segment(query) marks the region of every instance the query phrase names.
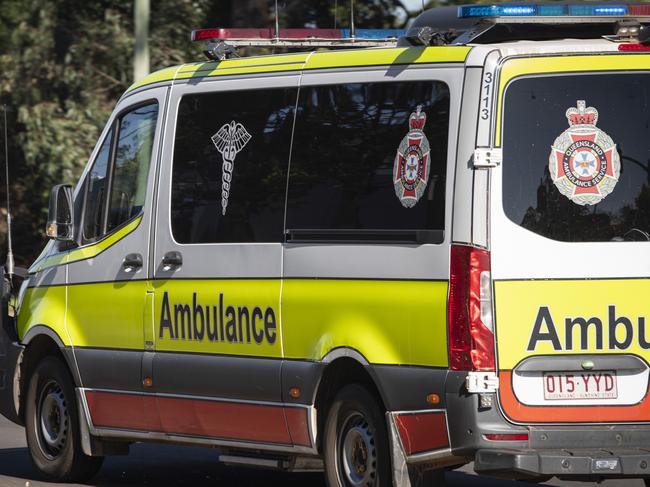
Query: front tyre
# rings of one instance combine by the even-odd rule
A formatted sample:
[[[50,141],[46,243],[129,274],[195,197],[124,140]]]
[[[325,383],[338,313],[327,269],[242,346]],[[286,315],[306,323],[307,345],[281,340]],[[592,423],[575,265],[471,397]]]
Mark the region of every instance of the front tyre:
[[[78,407],[76,403],[72,379],[66,367],[60,359],[51,356],[43,359],[36,368],[30,380],[27,393],[25,419],[27,443],[32,460],[36,468],[49,481],[78,482],[87,480],[94,476],[102,465],[103,457],[91,457],[84,454],[81,448]]]
[[[365,387],[354,384],[343,387],[335,398],[329,410],[326,421],[323,447],[327,482],[330,487],[387,487],[392,485],[391,470],[388,435],[384,415],[378,399],[373,396]]]

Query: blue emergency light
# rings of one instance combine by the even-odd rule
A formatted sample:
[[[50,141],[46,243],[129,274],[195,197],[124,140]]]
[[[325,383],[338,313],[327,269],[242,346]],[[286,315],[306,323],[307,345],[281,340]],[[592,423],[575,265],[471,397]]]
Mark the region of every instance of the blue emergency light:
[[[502,4],[462,6],[458,8],[458,18],[484,17],[561,17],[565,16],[574,17],[635,16],[645,16],[650,15],[650,4],[589,4],[581,1],[581,3],[556,5],[548,4]]]

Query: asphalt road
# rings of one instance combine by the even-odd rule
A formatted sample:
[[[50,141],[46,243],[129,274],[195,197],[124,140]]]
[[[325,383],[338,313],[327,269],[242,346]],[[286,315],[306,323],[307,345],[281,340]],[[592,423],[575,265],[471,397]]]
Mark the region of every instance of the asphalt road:
[[[235,468],[222,466],[216,461],[217,453],[210,449],[147,444],[134,444],[128,456],[111,457],[107,458],[102,469],[92,482],[84,485],[107,487],[138,486],[208,487],[238,487],[326,487],[321,474],[298,474],[252,469]],[[71,484],[52,484],[40,481],[27,452],[23,429],[0,417],[0,487],[33,487],[74,486]],[[500,480],[475,476],[469,466],[446,474],[447,487],[534,487],[535,484]],[[620,481],[607,481],[599,485],[605,487],[645,487],[641,480]],[[587,487],[591,484],[553,480],[546,484],[561,487]]]

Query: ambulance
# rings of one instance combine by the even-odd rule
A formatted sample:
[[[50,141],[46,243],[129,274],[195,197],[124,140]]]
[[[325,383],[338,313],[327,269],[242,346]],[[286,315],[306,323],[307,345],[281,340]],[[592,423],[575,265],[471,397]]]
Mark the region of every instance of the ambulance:
[[[134,441],[215,447],[221,463],[298,471],[322,470],[330,487],[442,485],[445,471],[471,462],[478,474],[535,481],[557,478],[592,481],[614,478],[650,478],[650,4],[558,2],[461,6],[425,11],[397,40],[392,32],[205,29],[193,32],[193,39],[207,42],[207,60],[161,70],[134,84],[119,100],[78,183],[53,188],[46,233],[51,239],[19,287],[15,278],[4,287],[0,408],[6,417],[25,426],[30,455],[37,469],[51,481],[82,481],[96,474],[105,456],[126,454]],[[308,52],[238,58],[237,45],[304,47]]]

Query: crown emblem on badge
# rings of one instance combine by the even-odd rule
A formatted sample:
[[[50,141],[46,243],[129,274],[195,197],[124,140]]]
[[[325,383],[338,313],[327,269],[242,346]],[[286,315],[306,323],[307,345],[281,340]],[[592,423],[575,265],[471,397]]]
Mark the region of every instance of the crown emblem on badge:
[[[569,122],[569,125],[596,125],[598,118],[598,111],[593,107],[586,107],[586,102],[580,99],[577,103],[577,107],[571,107],[566,112],[566,116]]]
[[[394,163],[393,180],[396,195],[404,207],[409,208],[415,206],[424,193],[427,185],[430,169],[430,146],[427,138],[423,131],[426,123],[426,114],[422,109],[422,105],[418,105],[415,111],[410,114],[408,121],[410,130],[402,140],[398,148]]]
[[[409,120],[409,126],[411,130],[423,130],[426,122],[426,114],[422,110],[422,106],[418,105],[415,112],[411,113]]]
[[[549,171],[555,185],[559,191],[573,202],[580,205],[593,205],[598,203],[613,191],[619,179],[621,163],[615,144],[610,136],[596,126],[599,116],[597,108],[587,106],[585,100],[578,100],[576,107],[571,107],[565,112],[569,127],[554,141],[549,159]]]

